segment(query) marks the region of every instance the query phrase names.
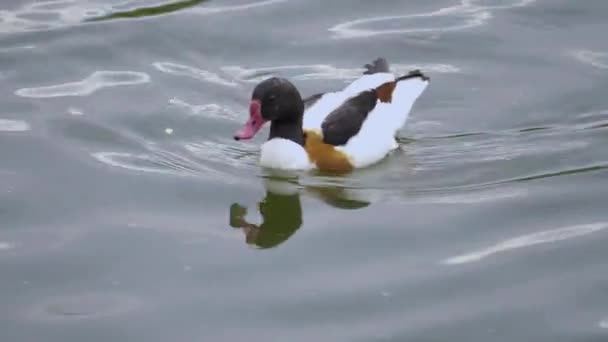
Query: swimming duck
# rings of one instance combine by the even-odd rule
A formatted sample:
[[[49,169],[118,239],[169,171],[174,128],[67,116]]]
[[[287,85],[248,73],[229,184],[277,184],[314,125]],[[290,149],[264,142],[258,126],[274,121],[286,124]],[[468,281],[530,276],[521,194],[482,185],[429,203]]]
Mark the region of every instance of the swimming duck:
[[[370,64],[366,64],[362,76],[340,91],[315,94],[303,99],[298,90],[291,82],[283,78],[271,77],[261,82],[254,88],[249,106],[249,118],[244,127],[235,134],[234,139],[239,140],[251,139],[266,123],[270,121],[270,131],[267,141],[261,145],[260,165],[271,169],[294,170],[308,170],[315,169],[328,172],[345,173],[377,163],[398,146],[396,140],[397,131],[404,125],[416,100],[426,88],[430,81],[428,77],[419,70],[414,70],[405,75],[397,77],[390,72],[388,62],[383,58],[378,58]]]

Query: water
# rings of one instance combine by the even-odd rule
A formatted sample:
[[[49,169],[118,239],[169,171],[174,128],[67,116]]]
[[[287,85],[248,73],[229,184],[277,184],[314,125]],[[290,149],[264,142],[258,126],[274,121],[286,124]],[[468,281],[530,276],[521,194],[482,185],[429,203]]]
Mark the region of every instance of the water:
[[[40,1],[12,0],[0,4],[0,223],[0,340],[5,341],[602,341],[608,338],[607,270],[608,130],[608,45],[605,39],[607,2],[598,0],[416,1],[191,0],[182,2],[69,0]],[[265,133],[252,142],[235,142],[230,137],[246,118],[247,101],[255,83],[273,74],[291,78],[305,95],[340,87],[360,75],[362,65],[381,55],[387,58],[397,73],[421,67],[432,79],[400,134],[401,148],[378,165],[341,178],[312,173],[280,181],[257,166],[258,148]]]

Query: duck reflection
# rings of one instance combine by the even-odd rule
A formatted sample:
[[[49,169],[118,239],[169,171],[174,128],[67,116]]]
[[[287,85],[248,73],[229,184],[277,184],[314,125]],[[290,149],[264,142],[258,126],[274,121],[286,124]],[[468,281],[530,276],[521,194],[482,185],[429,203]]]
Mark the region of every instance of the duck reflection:
[[[369,202],[354,199],[350,199],[345,189],[337,187],[306,187],[302,190],[298,189],[295,185],[282,181],[273,180],[265,182],[266,194],[263,200],[259,202],[257,206],[262,219],[262,224],[249,223],[246,218],[248,212],[247,208],[237,203],[232,204],[230,208],[230,226],[242,230],[245,236],[246,243],[262,249],[267,249],[275,247],[289,239],[303,225],[303,212],[300,199],[302,192],[312,195],[333,207],[341,209],[359,209],[369,206]]]

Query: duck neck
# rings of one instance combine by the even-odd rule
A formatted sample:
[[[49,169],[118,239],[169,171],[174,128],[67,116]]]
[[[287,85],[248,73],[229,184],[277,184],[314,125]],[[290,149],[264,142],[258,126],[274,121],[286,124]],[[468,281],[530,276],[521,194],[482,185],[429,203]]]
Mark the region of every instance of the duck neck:
[[[269,135],[268,140],[275,138],[281,138],[285,139],[290,140],[304,147],[304,135],[302,127],[302,118],[300,117],[299,119],[291,120],[275,120],[271,122],[270,131]]]

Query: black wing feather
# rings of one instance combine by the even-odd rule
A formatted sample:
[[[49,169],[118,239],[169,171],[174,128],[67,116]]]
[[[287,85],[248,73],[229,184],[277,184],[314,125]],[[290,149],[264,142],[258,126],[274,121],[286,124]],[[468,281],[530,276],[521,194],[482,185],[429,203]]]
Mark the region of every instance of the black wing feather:
[[[319,93],[310,96],[304,99],[303,100],[305,108],[306,109],[307,109],[316,103],[325,93]]]
[[[334,110],[326,117],[321,126],[323,137],[323,142],[331,145],[338,146],[346,144],[348,140],[357,134],[368,115],[374,108],[377,102],[377,96],[375,90],[369,90],[360,93],[346,101],[339,107]]]
[[[381,73],[386,73],[390,71],[390,68],[388,63],[386,59],[381,57],[375,60],[371,63],[365,64],[364,68],[365,66],[366,71],[363,72],[364,75],[370,74]]]

